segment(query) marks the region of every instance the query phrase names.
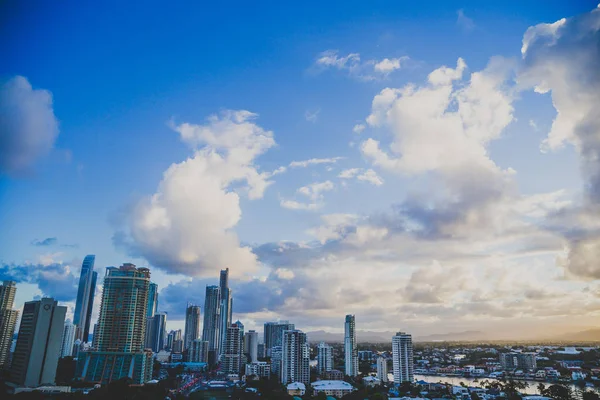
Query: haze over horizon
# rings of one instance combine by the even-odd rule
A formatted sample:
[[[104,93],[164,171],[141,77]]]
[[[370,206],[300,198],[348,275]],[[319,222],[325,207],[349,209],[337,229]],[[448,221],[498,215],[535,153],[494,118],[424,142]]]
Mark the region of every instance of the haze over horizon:
[[[17,281],[16,309],[35,297],[50,296],[67,306],[72,317],[81,263],[86,254],[95,254],[99,277],[93,321],[98,317],[104,268],[129,262],[148,267],[159,288],[159,311],[168,312],[167,329],[182,329],[186,303],[204,304],[205,285],[218,283],[220,268],[230,268],[234,319],[260,332],[265,321],[287,319],[304,331],[342,332],[345,314],[355,314],[357,331],[382,332],[406,331],[418,337],[473,331],[501,337],[543,338],[600,328],[600,27],[600,5],[596,2],[527,1],[490,4],[434,1],[425,9],[416,4],[306,3],[297,8],[285,4],[233,5],[174,4],[149,6],[38,3],[33,9],[17,2],[0,5],[0,53],[4,55],[0,75],[0,279]]]

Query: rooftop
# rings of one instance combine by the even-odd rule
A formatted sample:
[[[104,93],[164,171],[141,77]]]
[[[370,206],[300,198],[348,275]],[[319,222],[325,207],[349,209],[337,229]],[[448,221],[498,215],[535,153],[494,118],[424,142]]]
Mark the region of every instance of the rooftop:
[[[353,386],[348,383],[344,381],[338,380],[319,380],[311,383],[312,387],[317,390],[352,390]]]

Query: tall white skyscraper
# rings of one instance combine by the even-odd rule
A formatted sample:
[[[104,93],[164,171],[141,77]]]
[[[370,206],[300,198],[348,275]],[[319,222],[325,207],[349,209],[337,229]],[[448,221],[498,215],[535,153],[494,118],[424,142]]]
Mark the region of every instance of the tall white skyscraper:
[[[358,376],[358,356],[356,335],[355,328],[355,315],[346,315],[345,322],[345,335],[344,339],[345,361],[345,374],[349,376]]]
[[[249,330],[244,337],[244,353],[247,355],[249,363],[253,363],[258,361],[258,333],[254,330]]]
[[[413,352],[412,339],[411,335],[403,332],[398,332],[392,339],[392,350],[393,364],[394,384],[400,384],[403,382],[413,382]]]
[[[377,360],[377,377],[381,383],[384,383],[388,382],[388,374],[387,363],[387,359],[383,357],[378,357]]]
[[[75,330],[76,328],[74,324],[72,324],[71,320],[67,320],[64,326],[61,342],[60,358],[70,356],[73,354],[73,349],[75,338]]]
[[[191,344],[188,350],[189,361],[195,363],[199,362],[206,363],[208,356],[208,342],[200,339],[195,339]]]
[[[283,332],[282,356],[280,376],[281,383],[286,384],[296,382],[300,382],[307,386],[310,384],[310,369],[309,365],[310,357],[310,351],[305,332],[298,330],[288,330]]]
[[[323,342],[321,342],[317,348],[317,367],[319,374],[322,374],[329,371],[333,370],[333,347]]]
[[[2,285],[0,285],[0,370],[7,369],[9,366],[9,355],[19,311],[12,309],[16,292],[16,283],[13,281],[4,281]]]

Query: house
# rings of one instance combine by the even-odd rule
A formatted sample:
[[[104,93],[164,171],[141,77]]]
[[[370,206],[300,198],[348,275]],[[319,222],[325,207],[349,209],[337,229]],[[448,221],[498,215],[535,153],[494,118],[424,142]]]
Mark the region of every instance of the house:
[[[304,384],[300,382],[294,382],[287,385],[287,390],[288,394],[294,396],[298,395],[299,396],[303,396],[306,392],[306,388]]]

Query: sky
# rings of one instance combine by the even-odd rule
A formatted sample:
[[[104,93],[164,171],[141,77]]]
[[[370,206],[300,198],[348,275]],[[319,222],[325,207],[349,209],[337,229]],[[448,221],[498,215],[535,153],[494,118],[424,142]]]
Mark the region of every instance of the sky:
[[[597,328],[600,324],[600,96],[600,8],[596,1],[428,2],[305,2],[295,5],[279,2],[209,4],[198,2],[123,4],[112,2],[97,4],[68,1],[60,4],[4,2],[0,9],[0,279],[17,280],[16,308],[35,298],[50,295],[73,310],[80,265],[86,254],[96,254],[96,271],[130,262],[149,268],[159,288],[159,310],[168,312],[168,329],[182,329],[186,302],[203,305],[205,285],[217,283],[220,268],[230,267],[234,318],[259,331],[266,320],[288,319],[304,330],[342,331],[345,314],[355,314],[359,331],[407,331],[419,336],[473,330],[503,338],[531,338]],[[102,282],[99,278],[94,315],[98,315]]]

